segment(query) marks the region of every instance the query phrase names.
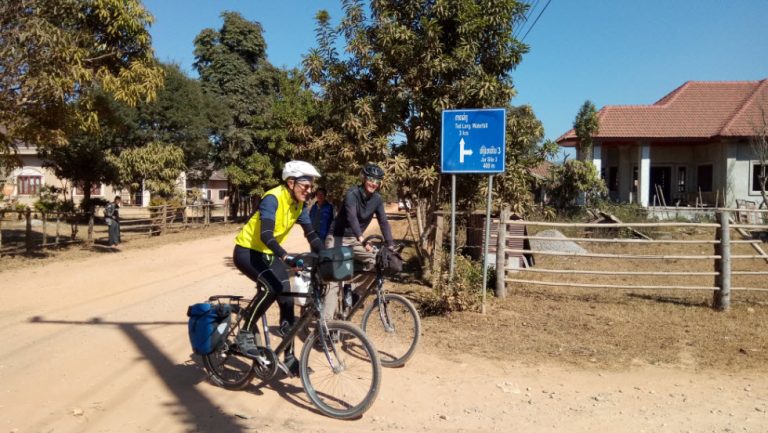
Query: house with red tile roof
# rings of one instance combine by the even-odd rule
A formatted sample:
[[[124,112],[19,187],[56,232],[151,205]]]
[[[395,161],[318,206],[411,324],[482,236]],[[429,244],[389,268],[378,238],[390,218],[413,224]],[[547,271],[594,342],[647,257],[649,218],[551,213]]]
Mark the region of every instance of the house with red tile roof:
[[[38,153],[37,146],[26,143],[18,142],[16,150],[19,166],[4,174],[0,169],[0,204],[12,200],[24,205],[31,205],[39,199],[39,194],[43,186],[52,186],[66,191],[66,197],[71,198],[75,203],[79,203],[84,196],[82,187],[72,184],[70,180],[58,178],[52,170],[44,166],[44,162]],[[226,195],[228,184],[226,176],[220,171],[214,171],[208,180],[199,182],[188,181],[187,174],[182,172],[177,180],[179,189],[183,191],[198,187],[209,203],[222,204]],[[143,187],[132,194],[128,194],[128,189],[123,190],[107,184],[101,183],[92,187],[91,197],[113,200],[115,196],[120,195],[126,205],[133,205],[145,207],[149,206],[151,194],[149,190]]]
[[[611,199],[621,202],[637,202],[647,207],[664,203],[669,206],[676,205],[735,206],[736,200],[761,201],[756,171],[760,168],[749,141],[765,123],[768,115],[768,78],[758,81],[738,81],[718,82],[688,81],[652,105],[605,106],[598,113],[600,130],[593,138],[593,161],[606,181]],[[556,140],[560,146],[578,148],[580,142],[571,129]]]

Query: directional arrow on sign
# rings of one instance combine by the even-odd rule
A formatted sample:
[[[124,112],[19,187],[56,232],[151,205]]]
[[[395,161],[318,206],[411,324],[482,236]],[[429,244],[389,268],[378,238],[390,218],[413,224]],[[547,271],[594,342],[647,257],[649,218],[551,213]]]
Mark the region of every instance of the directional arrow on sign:
[[[467,156],[471,156],[473,153],[472,149],[466,149],[465,151],[465,142],[463,138],[461,138],[460,143],[460,163],[464,164],[464,157]]]

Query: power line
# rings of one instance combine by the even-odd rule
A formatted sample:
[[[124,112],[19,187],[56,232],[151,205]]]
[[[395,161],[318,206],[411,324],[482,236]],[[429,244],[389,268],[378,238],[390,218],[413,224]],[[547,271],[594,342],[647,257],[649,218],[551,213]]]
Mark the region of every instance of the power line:
[[[520,26],[516,28],[513,32],[513,37],[516,38],[522,33],[524,28],[527,23],[529,18],[535,10],[540,0],[536,0],[528,3],[529,8],[519,21]]]
[[[547,8],[551,2],[551,0],[548,0],[546,4],[540,12],[523,37],[522,36],[521,42],[523,42],[527,36],[536,24],[541,16]]]

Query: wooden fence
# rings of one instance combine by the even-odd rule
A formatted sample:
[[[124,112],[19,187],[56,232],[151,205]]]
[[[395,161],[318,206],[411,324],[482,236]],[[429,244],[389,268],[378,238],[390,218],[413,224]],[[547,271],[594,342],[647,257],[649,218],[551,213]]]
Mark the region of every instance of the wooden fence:
[[[75,243],[91,244],[107,239],[107,227],[103,220],[101,209],[97,208],[93,214],[80,212],[72,213],[51,212],[47,213],[26,209],[22,210],[0,209],[0,255],[27,254],[48,248],[55,248]],[[121,207],[121,237],[144,236],[154,236],[194,228],[207,227],[212,224],[229,222],[228,208],[209,204],[179,207],[159,206],[144,208]]]
[[[525,258],[521,265],[505,266],[505,279],[497,288],[497,295],[505,296],[506,284],[641,290],[712,290],[714,294],[713,307],[726,311],[730,306],[731,291],[740,290],[768,291],[768,256],[762,246],[768,231],[768,224],[735,224],[733,216],[744,209],[716,209],[717,223],[673,222],[622,223],[557,223],[536,221],[506,220],[500,226],[525,226],[530,235],[506,235],[507,230],[500,230],[496,240],[505,252],[503,263],[510,263],[509,258],[533,256],[536,260],[535,265]],[[621,229],[644,230],[656,234],[641,239],[616,237]],[[532,249],[506,247],[509,238],[531,242]],[[572,236],[553,237],[551,232],[541,236],[542,229],[560,229]],[[655,283],[642,282],[651,278]],[[578,248],[564,248],[565,244]],[[734,285],[734,280],[745,285]],[[764,221],[764,214],[757,220]]]

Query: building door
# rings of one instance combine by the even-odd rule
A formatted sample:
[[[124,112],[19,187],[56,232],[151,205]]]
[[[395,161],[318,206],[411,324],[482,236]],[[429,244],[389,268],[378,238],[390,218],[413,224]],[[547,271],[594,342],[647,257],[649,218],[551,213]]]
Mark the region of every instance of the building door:
[[[671,189],[671,167],[652,167],[650,169],[650,189],[649,194],[650,200],[649,204],[658,205],[665,203],[672,206]],[[656,189],[660,190],[664,197],[660,197]]]

